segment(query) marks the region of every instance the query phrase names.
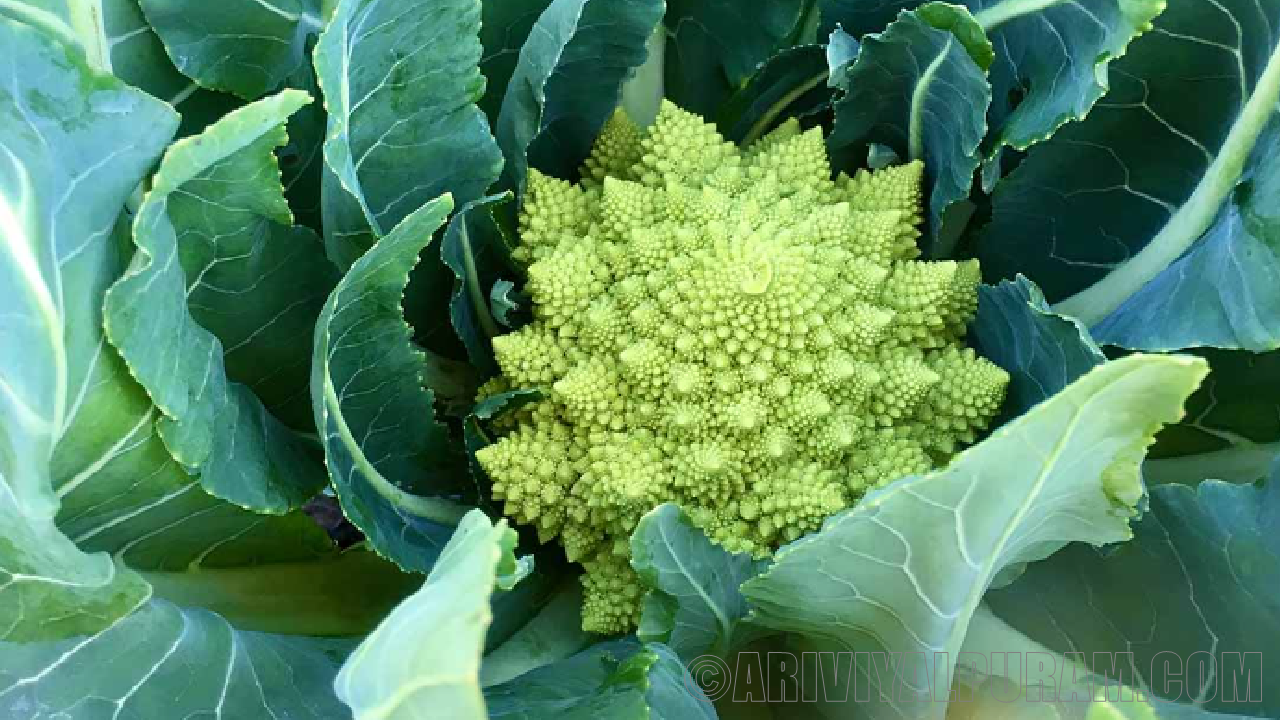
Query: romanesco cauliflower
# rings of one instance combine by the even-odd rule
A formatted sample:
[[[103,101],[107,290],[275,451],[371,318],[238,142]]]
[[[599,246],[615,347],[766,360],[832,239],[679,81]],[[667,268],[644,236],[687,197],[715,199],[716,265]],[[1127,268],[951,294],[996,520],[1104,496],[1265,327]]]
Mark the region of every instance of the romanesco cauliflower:
[[[637,623],[643,590],[629,564],[628,536],[642,515],[663,501],[679,502],[712,539],[729,549],[762,555],[812,530],[876,485],[931,469],[976,435],[998,411],[1008,379],[1004,372],[959,342],[976,309],[977,262],[916,262],[922,167],[917,162],[833,181],[820,129],[803,132],[793,120],[741,152],[700,119],[668,103],[645,133],[619,113],[606,124],[576,185],[530,171],[516,258],[527,265],[535,321],[493,342],[503,376],[481,390],[486,395],[510,387],[542,387],[546,398],[506,417],[500,439],[477,454],[509,516],[537,527],[544,540],[558,536],[570,557],[585,565],[583,628],[604,633],[627,631]]]

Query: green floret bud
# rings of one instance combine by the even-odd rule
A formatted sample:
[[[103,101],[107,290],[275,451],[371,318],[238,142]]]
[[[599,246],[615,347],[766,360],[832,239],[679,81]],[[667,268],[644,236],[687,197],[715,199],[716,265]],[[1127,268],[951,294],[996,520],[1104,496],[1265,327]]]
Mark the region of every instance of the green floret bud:
[[[748,149],[738,149],[700,118],[666,103],[651,127],[642,131],[620,114],[606,123],[577,185],[531,171],[519,219],[522,237],[515,257],[527,265],[534,321],[493,342],[503,379],[485,388],[538,387],[546,397],[494,423],[500,439],[477,454],[507,515],[562,543],[570,558],[585,565],[583,629],[604,633],[627,632],[637,624],[644,590],[628,561],[628,537],[643,514],[661,502],[678,502],[709,536],[728,549],[764,556],[811,531],[875,487],[936,467],[985,429],[1000,409],[1009,377],[962,345],[965,328],[976,311],[977,263],[917,261],[922,173],[920,162],[832,179],[822,134],[789,121]]]

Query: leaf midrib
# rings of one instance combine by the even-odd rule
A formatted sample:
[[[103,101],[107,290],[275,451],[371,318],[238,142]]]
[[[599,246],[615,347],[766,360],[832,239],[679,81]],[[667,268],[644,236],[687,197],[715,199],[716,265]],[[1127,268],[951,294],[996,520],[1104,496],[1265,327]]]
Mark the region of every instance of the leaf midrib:
[[[1280,97],[1280,42],[1272,52],[1252,94],[1241,109],[1218,153],[1190,195],[1146,246],[1094,284],[1059,302],[1052,308],[1055,313],[1075,316],[1087,325],[1092,326],[1103,320],[1181,256],[1210,227],[1223,203],[1236,187],[1258,138],[1273,116]]]

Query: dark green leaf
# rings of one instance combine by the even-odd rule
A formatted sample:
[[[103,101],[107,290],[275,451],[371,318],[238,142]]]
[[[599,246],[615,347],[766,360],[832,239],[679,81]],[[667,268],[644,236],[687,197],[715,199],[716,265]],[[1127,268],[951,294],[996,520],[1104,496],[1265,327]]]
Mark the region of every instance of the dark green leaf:
[[[1205,477],[1240,482],[1252,482],[1265,476],[1273,458],[1280,452],[1280,352],[1258,354],[1242,351],[1203,349],[1194,352],[1210,362],[1211,371],[1200,389],[1187,402],[1187,416],[1182,422],[1162,430],[1144,468],[1148,482],[1176,482],[1194,485]]]
[[[1280,97],[1280,2],[1244,0],[1179,0],[1156,19],[1156,27],[1110,68],[1111,90],[1085,121],[1064,126],[1050,141],[1034,146],[1015,170],[995,187],[991,222],[979,237],[977,251],[987,276],[994,279],[1022,272],[1038,283],[1058,311],[1074,315],[1090,326],[1102,320],[1185,253],[1214,223],[1233,191]]]
[[[990,593],[987,600],[996,614],[1021,632],[1059,652],[1081,653],[1075,659],[1114,679],[1123,670],[1126,683],[1140,685],[1156,695],[1185,702],[1201,697],[1204,709],[1272,717],[1280,713],[1280,699],[1266,691],[1280,683],[1275,665],[1262,662],[1280,639],[1280,489],[1275,477],[1263,487],[1206,481],[1197,486],[1167,485],[1151,488],[1149,512],[1134,526],[1135,538],[1106,552],[1075,544],[1046,561],[1033,564],[1012,586]],[[1103,658],[1120,660],[1115,668],[1103,664]]]
[[[646,59],[646,42],[662,15],[662,0],[554,0],[542,14],[521,50],[496,126],[496,133],[506,159],[506,184],[522,197],[529,166],[558,177],[574,178],[601,127],[618,105],[622,84]]]
[[[408,0],[342,0],[316,47],[314,61],[328,111],[328,137],[323,148],[326,167],[322,200],[326,245],[334,262],[345,269],[379,238],[428,201],[448,191],[460,206],[481,196],[501,171],[501,155],[477,103],[486,84],[477,67],[482,51],[478,36],[481,16],[479,0],[443,0],[425,5]]]
[[[813,115],[829,107],[832,93],[827,86],[828,60],[824,47],[819,45],[806,45],[789,48],[770,57],[758,71],[745,80],[744,85],[718,107],[715,117],[720,132],[728,139],[741,144],[748,144],[758,139],[787,118]]]
[[[666,503],[646,514],[639,522],[631,537],[631,563],[645,584],[651,588],[639,634],[641,640],[662,642],[687,662],[709,652],[725,659],[734,645],[742,622],[747,613],[747,605],[739,589],[743,582],[759,574],[767,563],[744,553],[731,553],[711,542],[677,505]]]
[[[468,492],[465,460],[444,426],[436,422],[432,393],[422,386],[423,358],[410,344],[410,329],[404,322],[399,302],[418,254],[443,223],[453,205],[447,195],[428,203],[403,221],[352,266],[330,296],[317,323],[311,387],[316,423],[324,443],[330,475],[346,516],[365,533],[373,547],[403,567],[421,571],[428,570],[467,508],[451,499]]]
[[[529,671],[564,659],[581,651],[597,639],[581,629],[581,612],[582,598],[581,585],[576,576],[560,574],[553,594],[538,611],[536,615],[525,622],[515,631],[493,646],[486,642],[486,651],[480,674],[481,685],[485,687],[504,683]],[[532,580],[536,582],[543,569],[540,561],[534,574],[511,591],[493,599],[495,615],[501,612],[500,604],[509,596],[515,596]],[[492,625],[488,639],[494,636]]]
[[[814,8],[814,0],[780,0],[764,3],[746,3],[733,0],[669,0],[664,23],[668,31],[664,65],[666,97],[684,109],[705,117],[715,117],[721,105],[753,75],[761,65],[778,51],[801,42],[800,35]]]
[[[327,118],[323,102],[315,102],[302,108],[289,118],[288,127],[289,143],[277,151],[285,193],[297,224],[320,232],[322,228],[322,215],[323,145],[325,138]],[[316,98],[321,96],[312,63],[303,63],[286,81],[289,87],[301,90]]]
[[[870,143],[886,144],[906,160],[924,160],[928,195],[928,223],[932,255],[946,258],[952,249],[938,245],[944,213],[951,204],[968,197],[980,159],[979,146],[986,131],[985,112],[991,98],[985,72],[991,61],[991,45],[964,8],[933,2],[899,16],[883,33],[864,36],[858,56],[844,75],[849,91],[835,103],[835,124],[828,141],[836,168],[848,171],[860,166]]]
[[[1006,395],[1005,414],[1012,418],[1049,398],[1106,359],[1086,330],[1074,319],[1052,313],[1038,288],[1020,275],[1016,281],[1003,281],[996,286],[980,285],[978,313],[969,330],[969,337],[980,355],[1000,366],[1011,375]]]
[[[994,96],[987,118],[992,132],[985,145],[993,151],[1006,144],[1023,149],[1050,136],[1064,123],[1084,117],[1108,88],[1107,64],[1125,53],[1130,42],[1149,27],[1150,21],[1164,9],[1167,0],[1084,0],[1037,2],[1018,0],[956,0],[970,10],[998,52],[989,74]],[[823,36],[837,26],[859,38],[884,27],[902,10],[920,6],[923,0],[893,0],[871,3],[864,0],[821,0]]]
[[[147,20],[160,39],[177,69],[204,87],[231,93],[250,101],[276,89],[305,61],[308,36],[319,32],[322,26],[317,7],[301,0],[224,0],[220,2],[183,2],[179,0],[139,0]]]
[[[490,341],[502,331],[490,312],[488,291],[501,277],[514,275],[508,256],[507,243],[493,212],[500,206],[512,200],[511,192],[493,195],[468,203],[454,214],[445,231],[441,246],[441,258],[455,276],[452,295],[449,303],[452,326],[465,346],[471,363],[485,376],[497,375],[498,371]]]
[[[1280,120],[1273,119],[1254,149],[1242,180],[1203,237],[1188,251],[1093,328],[1093,333],[1100,343],[1150,351],[1165,351],[1188,347],[1239,348],[1261,353],[1280,347],[1280,145]]]
[[[287,91],[233,112],[200,135],[174,144],[167,152],[133,225],[138,251],[128,272],[107,291],[104,307],[106,333],[163,414],[158,429],[171,453],[214,495],[244,507],[275,514],[299,508],[325,484],[324,470],[304,449],[301,441],[265,409],[248,385],[261,387],[304,428],[306,415],[296,403],[306,395],[308,372],[305,346],[334,273],[310,230],[292,227],[273,150],[285,142],[284,122],[310,99],[303,92]],[[301,271],[315,283],[298,283],[294,271]]]
[[[483,2],[480,38],[484,51],[479,67],[487,80],[485,95],[478,103],[492,123],[496,123],[503,99],[516,66],[519,53],[536,21],[552,0],[504,0]]]

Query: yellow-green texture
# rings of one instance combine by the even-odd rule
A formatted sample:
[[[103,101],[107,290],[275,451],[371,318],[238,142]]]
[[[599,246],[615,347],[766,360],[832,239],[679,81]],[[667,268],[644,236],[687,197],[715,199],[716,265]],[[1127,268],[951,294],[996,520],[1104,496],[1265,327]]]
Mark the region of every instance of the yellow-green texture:
[[[666,102],[652,126],[643,132],[620,113],[607,122],[576,185],[531,171],[520,215],[521,243],[513,255],[527,266],[534,322],[493,342],[502,376],[482,389],[482,395],[509,388],[541,388],[545,398],[501,419],[501,438],[477,454],[509,516],[561,541],[570,558],[585,565],[583,628],[604,634],[629,630],[638,620],[643,588],[629,564],[628,536],[644,513],[663,502],[678,502],[712,539],[730,550],[764,554],[819,527],[824,519],[854,503],[869,488],[941,465],[990,421],[1003,400],[1007,374],[962,346],[962,337],[976,310],[977,263],[916,261],[922,167],[918,162],[833,180],[820,128],[803,132],[793,120],[742,151],[697,117]]]

